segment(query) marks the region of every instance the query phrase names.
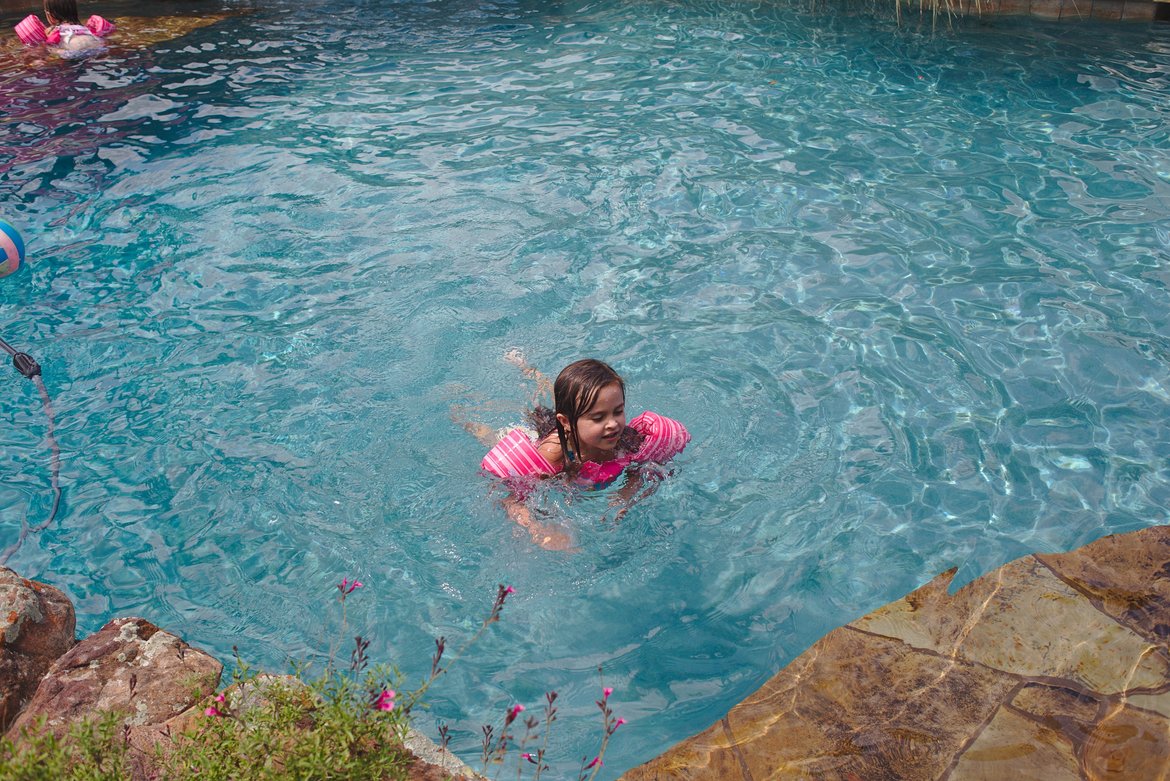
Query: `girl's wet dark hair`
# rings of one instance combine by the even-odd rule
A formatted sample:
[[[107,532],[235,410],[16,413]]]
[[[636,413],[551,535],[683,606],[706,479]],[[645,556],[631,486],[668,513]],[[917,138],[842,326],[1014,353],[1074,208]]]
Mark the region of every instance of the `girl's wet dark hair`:
[[[78,10],[76,0],[44,0],[44,11],[47,16],[51,15],[55,24],[80,24]]]
[[[541,440],[555,429],[563,451],[569,459],[581,452],[576,433],[578,419],[593,406],[602,389],[617,382],[624,399],[624,382],[614,369],[604,362],[594,359],[583,359],[570,364],[561,371],[553,385],[555,410],[550,410],[546,407],[536,407],[530,416]],[[618,449],[624,451],[635,450],[641,445],[642,435],[627,425],[618,444]],[[569,448],[568,435],[556,417],[558,413],[564,415],[570,424],[573,448]]]

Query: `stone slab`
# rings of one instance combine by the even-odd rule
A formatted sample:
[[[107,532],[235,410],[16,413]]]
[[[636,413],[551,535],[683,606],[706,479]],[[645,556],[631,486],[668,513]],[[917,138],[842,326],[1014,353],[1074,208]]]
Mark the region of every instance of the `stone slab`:
[[[1170,682],[1170,659],[1163,646],[1120,624],[1035,557],[1028,556],[1005,565],[998,570],[969,583],[953,595],[945,593],[950,578],[942,576],[903,599],[879,609],[853,623],[855,627],[876,634],[897,637],[914,646],[1029,678],[1053,677],[1072,680],[1087,689],[1104,693],[1115,693],[1132,689],[1157,689]]]
[[[1071,553],[1037,555],[1036,559],[1052,570],[1055,575],[1085,595],[1099,609],[1117,621],[1143,636],[1152,643],[1165,645],[1170,635],[1170,526],[1156,526],[1123,535],[1112,535],[1102,538]]]
[[[680,779],[687,781],[929,779],[944,781],[1065,781],[1170,779],[1170,651],[1165,640],[1170,622],[1170,527],[1160,526],[1123,536],[1107,537],[1068,554],[1024,556],[948,595],[953,572],[944,573],[913,593],[825,636],[711,727],[622,776],[625,781]]]
[[[621,777],[630,781],[657,779],[741,779],[800,778],[851,781],[858,779],[897,778],[913,781],[939,778],[959,754],[969,735],[989,720],[1018,684],[1016,680],[999,672],[915,649],[900,641],[843,628],[834,631],[706,731]],[[888,696],[893,689],[901,693],[897,698]]]
[[[973,744],[964,751],[955,767],[948,776],[948,781],[1002,781],[1007,778],[1016,781],[1082,781],[1074,745],[1058,731],[1004,707],[982,731]]]

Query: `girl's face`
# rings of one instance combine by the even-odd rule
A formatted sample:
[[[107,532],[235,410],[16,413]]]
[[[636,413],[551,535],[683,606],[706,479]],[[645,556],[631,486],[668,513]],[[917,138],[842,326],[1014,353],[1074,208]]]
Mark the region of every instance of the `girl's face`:
[[[593,405],[578,418],[576,425],[576,438],[582,451],[579,455],[583,460],[602,461],[612,458],[626,423],[624,395],[619,384],[615,382],[601,388]],[[557,415],[569,438],[572,442],[572,430],[566,417],[562,414]]]

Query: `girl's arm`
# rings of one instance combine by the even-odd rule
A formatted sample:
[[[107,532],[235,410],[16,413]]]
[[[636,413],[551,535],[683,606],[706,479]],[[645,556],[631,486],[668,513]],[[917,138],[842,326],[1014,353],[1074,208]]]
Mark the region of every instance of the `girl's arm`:
[[[509,517],[516,523],[526,529],[536,543],[547,550],[574,550],[571,537],[565,530],[536,520],[534,512],[523,501],[514,495],[510,495],[503,500],[504,507]]]
[[[651,496],[658,488],[661,482],[660,476],[655,473],[651,473],[648,479],[641,469],[632,466],[626,469],[626,481],[611,497],[610,502],[611,506],[621,507],[614,516],[615,523],[621,520],[628,511],[637,503]]]
[[[453,413],[452,417],[466,430],[485,446],[489,448],[493,447],[499,440],[499,434],[497,430],[485,424],[476,421],[460,420]]]
[[[505,353],[505,360],[514,365],[525,375],[535,380],[536,388],[532,400],[532,407],[537,406],[543,397],[550,399],[553,397],[553,383],[538,370],[530,365],[523,353],[518,349],[512,349]]]

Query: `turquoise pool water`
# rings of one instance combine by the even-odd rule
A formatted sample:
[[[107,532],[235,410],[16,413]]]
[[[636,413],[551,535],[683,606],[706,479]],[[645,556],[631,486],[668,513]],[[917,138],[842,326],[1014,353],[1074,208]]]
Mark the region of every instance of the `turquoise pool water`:
[[[1169,501],[1170,27],[1002,20],[965,23],[935,36],[844,12],[811,14],[805,4],[726,2],[322,2],[223,6],[242,13],[169,42],[79,63],[42,62],[10,47],[0,53],[0,216],[21,228],[30,250],[28,267],[0,282],[0,336],[41,361],[56,417],[64,495],[60,517],[21,546],[7,564],[65,589],[77,604],[82,632],[123,614],[140,614],[229,660],[232,646],[263,666],[322,656],[340,626],[333,585],[345,575],[368,584],[349,605],[351,625],[415,682],[428,670],[435,635],[457,646],[485,616],[500,581],[516,587],[499,626],[435,688],[422,724],[450,723],[454,748],[475,765],[480,725],[555,688],[563,708],[552,740],[553,778],[569,778],[600,737],[594,701],[603,681],[626,720],[606,759],[611,777],[711,723],[824,633],[958,565],[962,582],[1026,552],[1067,550],[1104,535],[1164,522]],[[608,496],[552,494],[544,499],[578,538],[577,554],[543,552],[506,519],[478,465],[483,449],[451,419],[454,411],[500,426],[516,420],[532,390],[501,356],[516,347],[549,374],[583,354],[606,358],[626,376],[632,411],[650,408],[684,421],[695,437],[673,476],[618,524],[605,520]],[[35,388],[12,371],[2,376],[0,544],[44,518],[52,501],[45,419]],[[103,16],[133,16],[136,5],[109,3]],[[4,7],[6,28],[31,9]]]

